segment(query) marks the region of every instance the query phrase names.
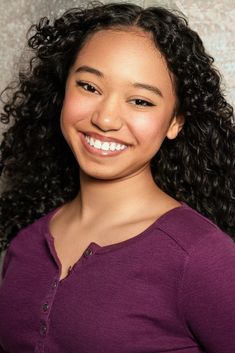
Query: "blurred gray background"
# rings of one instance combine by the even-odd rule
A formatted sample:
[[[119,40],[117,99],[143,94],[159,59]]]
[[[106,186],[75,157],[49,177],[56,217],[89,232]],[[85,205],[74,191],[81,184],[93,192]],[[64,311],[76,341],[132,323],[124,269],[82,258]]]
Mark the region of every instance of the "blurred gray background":
[[[190,26],[199,33],[203,40],[208,52],[215,58],[215,65],[221,72],[223,76],[223,84],[225,93],[229,102],[235,104],[235,29],[234,23],[235,13],[235,0],[213,0],[209,1],[203,0],[144,0],[134,0],[126,2],[133,2],[144,6],[161,5],[171,8],[177,8],[183,12],[188,19]],[[20,65],[23,61],[22,51],[27,53],[26,44],[26,33],[31,24],[37,22],[40,17],[49,16],[52,18],[62,14],[66,9],[86,3],[88,1],[70,0],[0,0],[0,70],[1,75],[0,86],[0,92],[16,75]],[[106,3],[112,1],[102,1]]]

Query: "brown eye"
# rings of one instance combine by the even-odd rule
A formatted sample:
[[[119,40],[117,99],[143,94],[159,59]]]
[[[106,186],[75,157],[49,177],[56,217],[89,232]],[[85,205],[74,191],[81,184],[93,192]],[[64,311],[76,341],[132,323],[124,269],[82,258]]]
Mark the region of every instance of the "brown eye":
[[[97,92],[97,91],[93,85],[92,87],[92,85],[82,81],[76,81],[76,84],[81,87],[86,91],[93,93]]]
[[[136,100],[132,100],[137,103],[134,105],[141,106],[153,106],[155,105],[150,102],[145,100],[139,99],[134,99]]]

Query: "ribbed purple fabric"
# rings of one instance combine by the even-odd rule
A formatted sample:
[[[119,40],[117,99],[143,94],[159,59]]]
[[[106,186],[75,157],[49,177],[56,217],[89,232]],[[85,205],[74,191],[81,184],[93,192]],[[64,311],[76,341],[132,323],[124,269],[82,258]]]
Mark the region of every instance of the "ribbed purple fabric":
[[[141,234],[120,243],[102,247],[92,242],[67,277],[60,282],[60,263],[55,251],[52,237],[48,229],[48,222],[56,210],[21,231],[12,242],[6,255],[3,272],[3,280],[0,290],[0,340],[1,352],[16,353],[154,353],[162,352],[187,353],[235,353],[235,243],[211,222],[199,214],[183,202],[182,206],[170,211],[157,220]]]

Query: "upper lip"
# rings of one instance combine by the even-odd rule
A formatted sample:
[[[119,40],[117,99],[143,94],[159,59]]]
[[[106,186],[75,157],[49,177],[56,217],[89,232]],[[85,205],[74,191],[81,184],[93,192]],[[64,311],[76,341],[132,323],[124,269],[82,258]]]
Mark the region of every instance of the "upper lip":
[[[124,145],[128,145],[129,144],[119,139],[111,137],[105,136],[100,135],[97,133],[86,131],[87,132],[82,132],[86,135],[90,137],[92,137],[101,141],[106,142],[113,142]]]

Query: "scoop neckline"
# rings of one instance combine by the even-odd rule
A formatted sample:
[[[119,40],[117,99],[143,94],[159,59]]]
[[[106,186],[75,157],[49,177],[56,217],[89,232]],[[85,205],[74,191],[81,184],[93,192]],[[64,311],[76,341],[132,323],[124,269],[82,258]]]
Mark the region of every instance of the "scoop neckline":
[[[178,201],[181,205],[170,210],[166,212],[162,215],[159,217],[145,229],[141,232],[137,234],[132,237],[127,239],[120,242],[115,243],[103,246],[102,246],[95,242],[90,242],[87,248],[87,249],[91,249],[96,254],[100,254],[104,253],[124,247],[130,244],[132,244],[141,239],[145,238],[145,234],[150,234],[152,230],[156,227],[169,216],[183,209],[189,208],[189,207],[185,202],[181,201]],[[63,207],[63,205],[62,205],[49,212],[49,213],[46,218],[45,223],[46,230],[46,234],[49,238],[49,240],[54,242],[54,237],[51,233],[49,227],[49,225],[50,221],[59,209]]]

